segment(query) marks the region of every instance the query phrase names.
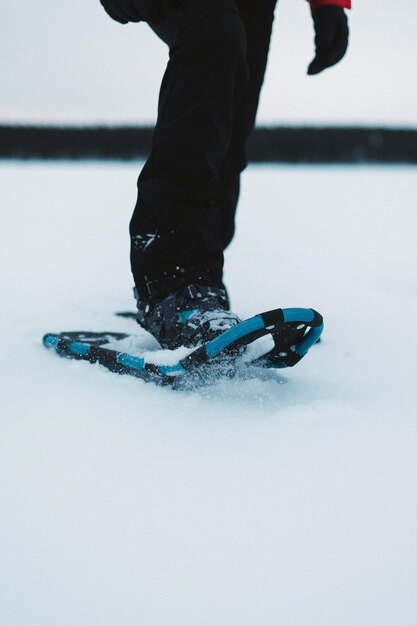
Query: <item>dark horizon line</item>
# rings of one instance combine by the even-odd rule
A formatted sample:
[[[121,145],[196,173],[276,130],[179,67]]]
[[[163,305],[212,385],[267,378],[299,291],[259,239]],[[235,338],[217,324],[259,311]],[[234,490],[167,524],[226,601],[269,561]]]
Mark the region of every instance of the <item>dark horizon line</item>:
[[[359,125],[342,126],[336,125],[307,125],[293,126],[261,125],[257,126],[248,143],[248,158],[252,162],[311,163],[398,163],[417,164],[417,129],[381,126]],[[106,160],[130,160],[146,158],[151,149],[153,125],[34,125],[20,124],[0,124],[0,158],[37,159],[55,160],[60,159],[85,160],[99,159]]]

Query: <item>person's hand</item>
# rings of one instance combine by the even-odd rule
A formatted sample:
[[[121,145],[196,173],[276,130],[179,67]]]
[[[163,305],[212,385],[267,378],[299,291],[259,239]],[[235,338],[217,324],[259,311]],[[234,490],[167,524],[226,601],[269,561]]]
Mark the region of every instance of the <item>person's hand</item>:
[[[314,11],[313,16],[315,32],[315,41],[316,53],[315,57],[308,67],[308,75],[315,75],[336,64],[344,57],[348,46],[349,33],[348,20],[345,12],[341,7],[334,5],[324,5]]]
[[[139,9],[140,0],[139,1],[135,0],[100,0],[103,7],[109,16],[113,19],[122,24],[126,24],[129,22],[138,22],[143,20],[144,18]]]

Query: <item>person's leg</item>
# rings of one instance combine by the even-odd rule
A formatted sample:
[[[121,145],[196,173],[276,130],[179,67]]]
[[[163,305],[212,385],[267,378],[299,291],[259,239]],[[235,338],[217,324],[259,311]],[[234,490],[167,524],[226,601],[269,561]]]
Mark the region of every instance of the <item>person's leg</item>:
[[[247,38],[247,60],[249,68],[249,76],[237,109],[234,118],[232,138],[221,168],[219,184],[215,197],[215,203],[222,209],[222,232],[224,249],[228,246],[233,237],[235,226],[235,214],[239,196],[240,184],[240,175],[247,165],[246,148],[247,141],[254,127],[261,88],[263,83],[268,54],[275,8],[277,0],[237,0],[237,5],[245,26]]]
[[[139,300],[153,303],[190,284],[196,284],[222,288],[223,257],[222,210],[215,202],[215,192],[219,185],[220,170],[231,141],[234,117],[247,77],[245,29],[235,0],[184,0],[178,14],[178,30],[170,48],[170,58],[161,88],[157,123],[154,134],[152,152],[138,180],[138,201],[130,224],[132,269]]]

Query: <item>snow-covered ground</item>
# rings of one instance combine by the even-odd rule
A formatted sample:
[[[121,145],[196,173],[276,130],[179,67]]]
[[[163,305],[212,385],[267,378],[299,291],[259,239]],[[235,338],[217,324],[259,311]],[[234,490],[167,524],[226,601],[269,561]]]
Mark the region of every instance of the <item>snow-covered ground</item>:
[[[25,164],[14,162],[0,165],[0,182],[3,217],[0,251],[1,292],[0,551],[0,623],[5,626],[356,626],[414,626],[417,622],[417,322],[416,170],[411,168],[331,167],[251,167],[245,175],[237,236],[227,255],[227,280],[236,310],[244,316],[278,306],[311,306],[323,313],[326,323],[324,339],[297,368],[284,372],[285,385],[274,381],[225,382],[197,391],[172,391],[113,374],[97,366],[61,359],[41,347],[43,332],[76,329],[133,330],[135,323],[114,317],[113,311],[132,308],[127,226],[135,196],[136,166],[129,164]]]

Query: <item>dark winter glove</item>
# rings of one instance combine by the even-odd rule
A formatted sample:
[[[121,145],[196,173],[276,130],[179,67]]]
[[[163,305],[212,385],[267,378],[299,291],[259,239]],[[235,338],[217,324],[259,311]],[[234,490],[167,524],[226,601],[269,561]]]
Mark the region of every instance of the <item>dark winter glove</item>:
[[[315,31],[315,36],[316,56],[308,67],[308,75],[315,75],[336,64],[342,59],[346,52],[348,45],[349,32],[348,21],[345,11],[341,7],[334,5],[324,5],[314,11],[313,16]]]

